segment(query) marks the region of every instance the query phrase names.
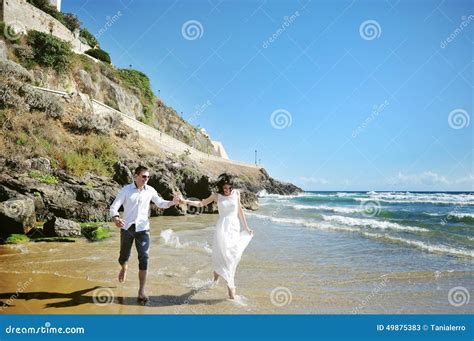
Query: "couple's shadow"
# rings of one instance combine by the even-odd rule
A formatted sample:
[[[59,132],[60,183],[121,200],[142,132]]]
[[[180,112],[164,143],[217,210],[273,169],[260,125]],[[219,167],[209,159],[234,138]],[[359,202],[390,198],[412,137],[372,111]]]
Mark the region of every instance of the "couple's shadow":
[[[195,295],[205,290],[204,288],[193,289],[181,295],[166,295],[150,296],[148,302],[141,301],[134,297],[116,296],[112,290],[117,287],[111,287],[96,286],[89,288],[68,293],[42,292],[0,293],[0,304],[0,308],[6,308],[14,306],[15,299],[28,300],[34,299],[41,300],[64,299],[64,301],[45,304],[45,308],[59,308],[72,307],[91,303],[100,306],[104,306],[112,304],[132,306],[162,307],[191,305],[213,305],[225,301],[225,299],[194,299]],[[86,295],[91,292],[93,295]],[[6,299],[8,301],[1,301]]]

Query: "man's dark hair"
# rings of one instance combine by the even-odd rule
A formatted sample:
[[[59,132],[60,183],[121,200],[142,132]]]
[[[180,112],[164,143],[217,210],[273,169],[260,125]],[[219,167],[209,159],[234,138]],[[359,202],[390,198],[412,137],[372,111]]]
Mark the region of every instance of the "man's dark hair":
[[[144,166],[141,166],[141,165],[137,167],[134,172],[135,175],[139,175],[141,172],[148,171],[148,168]]]

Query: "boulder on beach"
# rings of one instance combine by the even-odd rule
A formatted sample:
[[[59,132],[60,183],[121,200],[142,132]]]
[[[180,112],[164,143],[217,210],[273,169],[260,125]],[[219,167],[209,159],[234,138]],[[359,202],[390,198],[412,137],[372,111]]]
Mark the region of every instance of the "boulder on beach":
[[[66,237],[81,236],[81,229],[80,225],[76,222],[69,220],[57,217],[53,217],[46,221],[43,227],[43,232],[45,236],[50,237]]]
[[[35,208],[33,200],[26,197],[19,198],[13,198],[6,201],[0,202],[0,236],[4,237],[13,234],[26,234],[36,225]]]

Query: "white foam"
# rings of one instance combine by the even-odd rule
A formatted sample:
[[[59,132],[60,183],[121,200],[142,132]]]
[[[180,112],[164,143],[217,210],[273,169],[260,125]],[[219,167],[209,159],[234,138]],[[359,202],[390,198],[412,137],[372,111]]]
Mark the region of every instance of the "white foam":
[[[179,238],[176,234],[172,229],[169,229],[161,231],[160,236],[164,241],[165,245],[173,247],[178,249],[185,248],[195,248],[203,250],[207,253],[210,254],[212,253],[212,250],[207,243],[203,244],[195,241],[193,241],[182,243],[181,242]]]
[[[334,222],[345,225],[354,226],[361,226],[379,229],[389,229],[405,231],[423,232],[428,231],[427,229],[418,227],[410,226],[406,226],[391,222],[387,221],[383,221],[372,219],[367,219],[353,218],[341,216],[334,216],[322,215],[323,219],[326,221]]]
[[[449,213],[447,217],[452,216],[459,218],[474,218],[474,213],[464,213],[452,212],[454,213]]]
[[[359,213],[364,211],[364,209],[362,208],[341,207],[337,206],[315,205],[314,205],[295,205],[291,206],[295,209],[300,210],[322,210],[340,213]]]
[[[227,300],[238,306],[247,307],[248,305],[248,300],[245,296],[241,295],[236,295],[235,294],[234,299],[229,299]]]
[[[438,193],[412,193],[408,192],[404,193],[396,192],[368,192],[369,198],[354,198],[354,200],[365,202],[375,200],[384,202],[403,203],[421,203],[444,204],[453,204],[462,206],[465,205],[474,205],[474,194],[460,194]]]
[[[474,258],[474,251],[456,249],[456,248],[449,247],[442,245],[434,245],[425,243],[420,241],[410,240],[398,237],[378,234],[377,233],[363,232],[363,234],[369,237],[380,239],[385,239],[391,241],[398,242],[417,247],[423,250],[430,252],[449,254],[452,255],[469,257]]]
[[[311,221],[303,219],[287,218],[278,218],[264,215],[255,213],[247,213],[247,215],[273,222],[279,224],[286,224],[295,225],[326,230],[340,231],[351,232],[357,232],[360,230],[353,228],[347,227],[337,226],[321,221],[322,222]]]

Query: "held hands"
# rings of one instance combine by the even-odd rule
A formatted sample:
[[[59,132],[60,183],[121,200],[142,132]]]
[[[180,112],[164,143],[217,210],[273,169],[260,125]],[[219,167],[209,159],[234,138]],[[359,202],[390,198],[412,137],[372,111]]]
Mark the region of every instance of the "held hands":
[[[173,204],[175,205],[182,204],[183,202],[183,198],[181,194],[179,193],[174,193],[173,200]]]

